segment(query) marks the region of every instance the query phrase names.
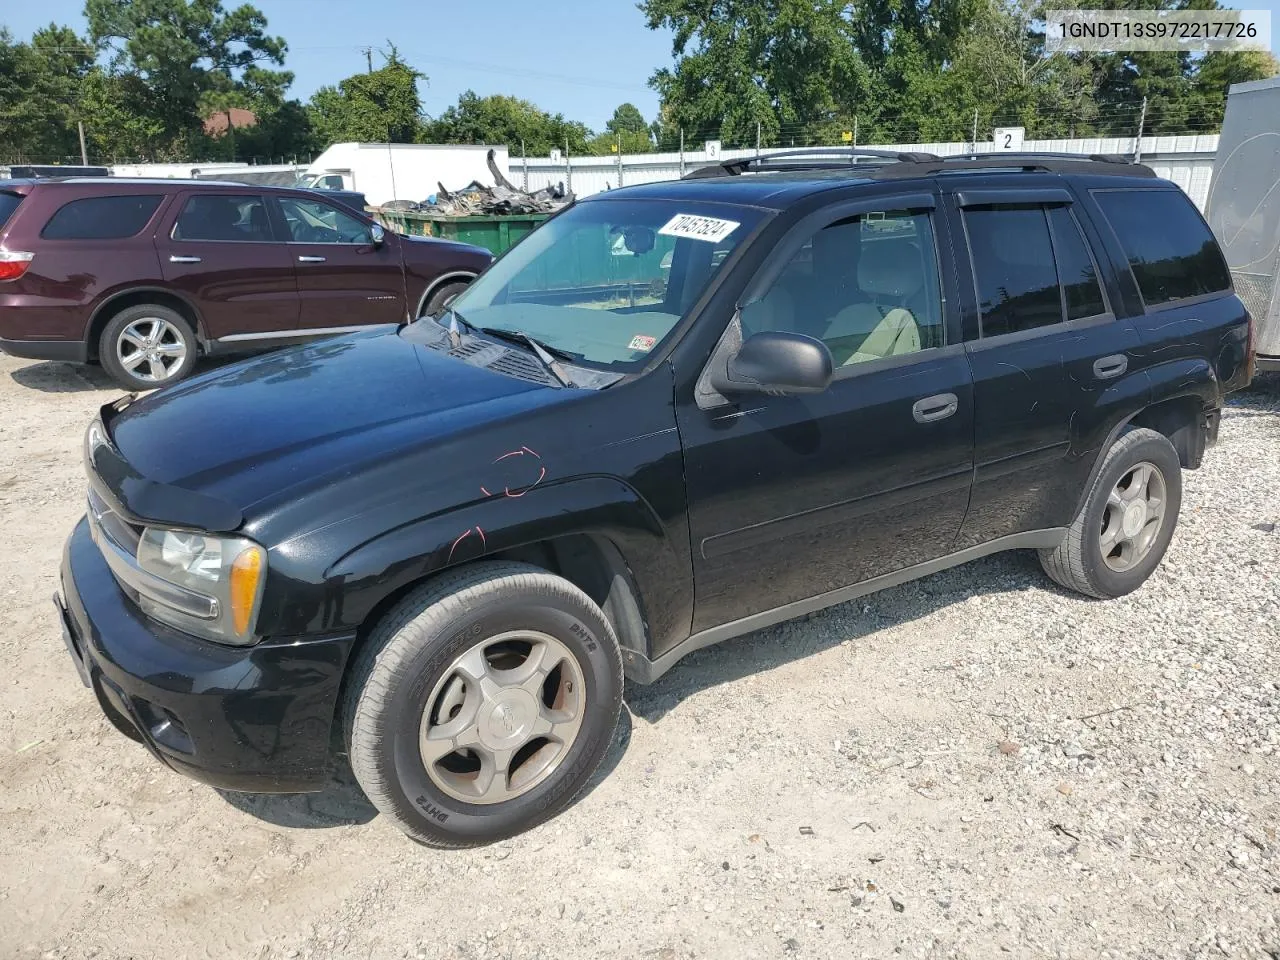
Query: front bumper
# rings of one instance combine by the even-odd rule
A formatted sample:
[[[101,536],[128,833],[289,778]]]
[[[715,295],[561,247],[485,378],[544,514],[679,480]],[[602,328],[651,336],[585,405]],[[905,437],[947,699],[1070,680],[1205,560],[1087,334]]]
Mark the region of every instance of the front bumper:
[[[64,639],[82,678],[94,692],[105,714],[121,732],[143,743],[159,760],[177,771],[222,789],[256,792],[301,792],[323,788],[330,773],[331,737],[344,668],[354,642],[354,635],[286,641],[270,640],[245,648],[218,645],[194,638],[146,618],[120,588],[90,535],[87,522],[81,519],[65,545],[61,571],[63,597],[55,599],[63,623]]]

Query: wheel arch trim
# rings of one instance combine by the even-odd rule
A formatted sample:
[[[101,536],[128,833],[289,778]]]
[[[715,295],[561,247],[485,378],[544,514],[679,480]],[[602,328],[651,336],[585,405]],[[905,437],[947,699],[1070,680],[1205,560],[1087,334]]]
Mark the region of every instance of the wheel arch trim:
[[[178,302],[183,305],[195,322],[195,335],[202,349],[207,341],[205,323],[199,310],[188,297],[161,286],[154,285],[128,286],[114,291],[101,300],[94,309],[86,324],[83,335],[91,355],[96,353],[96,335],[100,335],[102,328],[118,310],[118,305],[121,300],[141,295],[158,295],[166,299]]]
[[[477,272],[469,270],[453,270],[440,275],[430,283],[420,298],[414,315],[415,319],[422,316],[422,312],[433,294],[444,285],[453,280],[465,279],[469,282],[474,280],[478,276]]]
[[[598,590],[583,588],[602,606],[618,634],[625,662],[629,653],[642,657],[648,654],[651,640],[643,599],[650,590],[659,591],[663,570],[678,562],[676,550],[656,512],[627,482],[612,476],[592,476],[542,486],[518,497],[499,496],[415,521],[385,532],[348,552],[326,570],[323,578],[338,590],[359,584],[341,607],[342,626],[323,624],[325,630],[363,627],[376,619],[396,597],[414,585],[441,572],[483,559],[523,559],[545,567],[565,569],[571,564],[566,553],[574,542],[589,541],[600,564]],[[592,565],[578,560],[573,570],[587,572]],[[547,552],[541,564],[536,558],[539,549]],[[582,587],[581,577],[565,576]]]
[[[1147,378],[1147,395],[1142,405],[1128,411],[1113,424],[1102,443],[1094,452],[1094,462],[1076,503],[1076,512],[1082,507],[1098,477],[1108,452],[1124,430],[1145,413],[1161,406],[1182,401],[1199,401],[1201,408],[1215,406],[1221,398],[1220,384],[1213,367],[1205,358],[1184,358],[1148,366],[1139,372]],[[1122,383],[1132,378],[1125,377]]]

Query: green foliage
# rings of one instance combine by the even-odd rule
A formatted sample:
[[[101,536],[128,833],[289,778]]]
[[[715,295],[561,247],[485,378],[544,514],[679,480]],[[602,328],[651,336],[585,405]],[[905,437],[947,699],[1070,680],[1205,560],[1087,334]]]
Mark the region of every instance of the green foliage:
[[[51,25],[36,32],[30,43],[15,43],[7,31],[0,28],[0,155],[34,160],[63,161],[79,158],[76,124],[81,115],[77,101],[78,88],[91,68],[93,51],[68,28]]]
[[[616,108],[612,117],[606,124],[606,132],[611,134],[632,133],[639,133],[648,134],[648,125],[639,109],[627,101]]]
[[[512,96],[498,95],[481,97],[469,89],[459,97],[458,103],[449,107],[436,119],[425,124],[420,138],[421,142],[506,144],[513,156],[519,156],[522,146],[529,156],[546,156],[551,149],[568,149],[571,154],[587,154],[591,131],[583,124],[566,120],[561,114],[548,114],[529,101]]]
[[[420,132],[421,105],[416,82],[426,77],[400,58],[394,46],[389,44],[390,51],[384,54],[385,63],[379,70],[351,75],[336,86],[323,87],[314,94],[309,104],[309,112],[316,139],[323,144],[352,141],[414,143]]]
[[[75,161],[79,156],[77,122],[84,122],[90,161],[280,158],[308,155],[339,141],[505,143],[514,155],[544,156],[552,149],[600,155],[676,150],[682,135],[690,150],[711,138],[736,146],[837,143],[856,132],[859,143],[969,139],[975,121],[984,140],[993,126],[1024,125],[1030,138],[1134,134],[1144,96],[1147,133],[1213,132],[1220,126],[1229,85],[1280,74],[1280,64],[1268,53],[1045,55],[1042,16],[1049,6],[1218,9],[1218,0],[824,0],[640,0],[649,27],[672,30],[674,66],[657,70],[649,82],[662,95],[660,113],[650,124],[632,103],[620,104],[600,134],[515,96],[480,96],[469,90],[433,121],[422,116],[417,84],[424,77],[390,47],[382,66],[319,89],[306,105],[287,96],[294,74],[283,69],[287,44],[268,33],[265,15],[249,4],[226,10],[218,0],[85,0],[86,37],[53,23],[23,43],[0,27],[0,160]],[[256,123],[208,137],[203,120],[238,107],[254,112]]]
[[[1031,0],[863,0],[855,5],[827,0],[641,0],[649,27],[672,29],[674,68],[655,71],[649,83],[662,97],[662,117],[654,134],[662,149],[669,149],[680,128],[692,143],[714,136],[731,146],[753,146],[758,123],[764,145],[837,142],[857,124],[860,143],[970,139],[976,111],[980,137],[986,139],[992,126],[1025,126],[1029,138],[1134,134],[1143,97],[1148,98],[1147,132],[1212,132],[1220,125],[1228,85],[1280,73],[1274,57],[1261,53],[1215,53],[1200,57],[1171,53],[1045,55],[1042,16],[1047,7],[1072,6],[1071,1],[1049,4]],[[1217,9],[1216,0],[1109,0],[1087,6]]]
[[[210,104],[226,106],[234,99],[241,105],[251,102],[256,91],[266,89],[281,93],[293,79],[290,74],[274,74],[260,64],[283,64],[287,46],[282,38],[267,36],[264,14],[248,4],[226,11],[217,0],[86,0],[85,16],[89,26],[89,40],[106,60],[106,75],[111,79],[132,78],[121,84],[116,101],[126,111],[131,100],[146,124],[128,124],[105,135],[127,152],[189,154],[202,144],[202,119]],[[134,138],[146,128],[147,140],[139,141]],[[255,79],[251,86],[244,80],[251,70]]]

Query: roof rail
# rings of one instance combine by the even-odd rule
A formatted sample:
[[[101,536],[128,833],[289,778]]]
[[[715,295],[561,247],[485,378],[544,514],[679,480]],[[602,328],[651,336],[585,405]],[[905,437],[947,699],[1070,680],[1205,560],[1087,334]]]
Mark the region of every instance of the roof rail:
[[[1021,170],[1129,175],[1141,177],[1155,177],[1153,170],[1122,155],[1049,152],[969,152],[941,157],[927,152],[903,152],[854,147],[832,146],[777,151],[735,159],[693,169],[682,179],[697,179],[740,175],[754,168],[758,172],[775,172],[817,170],[838,170],[864,166],[870,167],[865,176],[877,179],[894,179],[928,176],[936,173],[970,170],[1015,168]],[[876,162],[863,165],[862,159]]]
[[[740,175],[753,166],[762,167],[767,164],[769,170],[841,169],[856,165],[860,159],[876,160],[885,163],[901,162],[909,163],[941,160],[934,154],[919,152],[905,152],[837,146],[785,150],[734,159],[694,169],[685,175],[682,179],[696,179]]]
[[[1150,178],[1157,177],[1152,169],[1121,155],[992,151],[984,153],[967,153],[926,161],[890,164],[869,172],[868,176],[877,179],[898,179],[929,176],[934,174],[973,170],[997,170],[1013,168],[1022,171],[1065,172],[1081,174],[1114,175]]]

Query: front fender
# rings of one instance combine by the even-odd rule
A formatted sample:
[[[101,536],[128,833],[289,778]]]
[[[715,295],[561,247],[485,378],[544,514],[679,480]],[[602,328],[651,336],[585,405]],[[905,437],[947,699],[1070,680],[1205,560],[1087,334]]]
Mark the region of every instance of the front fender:
[[[682,623],[687,634],[692,601],[692,584],[687,551],[682,553],[656,510],[631,485],[615,476],[586,476],[540,485],[517,496],[498,494],[437,515],[422,518],[383,533],[341,556],[326,570],[319,584],[290,583],[288,607],[271,612],[278,633],[293,635],[328,633],[359,628],[381,603],[410,584],[432,574],[503,551],[579,533],[607,539],[618,549],[631,573],[640,597],[661,599],[650,607],[651,629],[662,636]]]

